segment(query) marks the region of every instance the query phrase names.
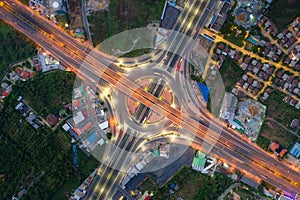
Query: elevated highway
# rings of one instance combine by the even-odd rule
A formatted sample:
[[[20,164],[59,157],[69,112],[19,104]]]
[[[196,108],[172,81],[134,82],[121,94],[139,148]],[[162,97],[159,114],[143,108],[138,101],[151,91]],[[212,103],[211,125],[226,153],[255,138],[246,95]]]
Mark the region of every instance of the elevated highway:
[[[31,15],[30,11],[20,5],[12,7],[7,5],[0,9],[0,18],[7,22],[26,35],[38,44],[50,52],[61,61],[64,65],[73,67],[75,72],[76,71],[83,76],[90,79],[97,80],[101,78],[108,82],[113,88],[117,88],[121,91],[129,95],[159,113],[163,115],[183,129],[196,135],[199,140],[205,140],[209,142],[217,142],[214,148],[216,149],[216,155],[220,154],[221,158],[225,152],[230,155],[232,160],[238,168],[243,166],[243,162],[248,164],[248,171],[252,171],[257,174],[260,173],[263,180],[274,183],[274,185],[284,190],[299,193],[300,189],[299,186],[300,180],[299,172],[288,170],[286,166],[258,148],[254,145],[246,142],[227,129],[223,130],[220,137],[213,132],[208,130],[209,124],[207,123],[209,114],[205,112],[204,121],[200,122],[188,115],[180,112],[180,110],[171,107],[140,88],[134,83],[121,75],[112,69],[106,67],[105,63],[108,59],[104,56],[100,60],[89,56],[85,49],[81,47],[73,51],[60,45],[57,39],[52,38],[42,32],[41,28],[37,29],[35,26],[42,23],[47,24],[46,20],[36,21],[34,19],[30,22],[26,21],[24,15]],[[58,37],[68,41],[67,47],[76,41],[69,39],[62,30],[56,37]],[[79,71],[84,55],[87,66]],[[223,125],[215,119],[213,123],[217,128]],[[17,4],[19,3],[15,1],[8,1]],[[268,177],[267,179],[262,177]],[[51,28],[58,29],[53,27]]]

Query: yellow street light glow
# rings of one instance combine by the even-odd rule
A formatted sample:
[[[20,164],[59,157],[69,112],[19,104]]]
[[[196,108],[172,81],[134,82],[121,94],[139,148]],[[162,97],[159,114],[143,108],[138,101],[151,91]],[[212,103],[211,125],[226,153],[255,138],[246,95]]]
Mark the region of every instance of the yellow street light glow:
[[[118,60],[119,64],[123,65],[123,61],[124,60],[120,59]]]
[[[189,30],[192,24],[192,21],[190,21],[187,27],[188,31]]]
[[[102,194],[105,188],[103,187],[102,187],[99,192],[101,194]]]
[[[192,6],[190,7],[189,8],[188,13],[190,13],[192,8],[194,7]],[[183,24],[184,24],[187,18],[184,18],[184,19],[182,23]],[[181,14],[181,16],[182,16],[182,15]]]

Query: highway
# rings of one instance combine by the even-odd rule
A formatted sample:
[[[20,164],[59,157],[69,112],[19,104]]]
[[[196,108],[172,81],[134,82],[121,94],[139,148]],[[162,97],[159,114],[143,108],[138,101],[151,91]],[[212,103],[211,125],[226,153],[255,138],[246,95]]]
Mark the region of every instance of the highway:
[[[182,12],[177,23],[180,26],[177,26],[180,31],[190,31],[190,28],[186,28],[185,24],[181,22],[184,21],[190,22],[190,17],[192,22],[197,22],[199,15],[195,15],[191,14],[188,10],[194,10],[198,6],[202,8],[206,7],[206,1],[193,1],[190,6],[185,8]],[[104,190],[110,189],[108,191],[112,190],[110,188],[114,186],[117,181],[117,178],[110,178],[110,181],[104,184],[100,181],[93,184],[98,184],[94,188],[90,193],[94,194],[94,193],[98,194],[96,199],[112,198],[112,196],[108,196]],[[161,94],[166,83],[163,79],[157,84],[158,79],[154,79],[154,80],[150,85],[148,92],[153,93],[154,96],[157,97]],[[144,124],[145,120],[149,116],[151,109],[141,104],[137,111],[136,119],[140,124]],[[184,45],[188,45],[187,43],[182,41],[183,36],[182,38],[181,34],[173,32],[175,36],[173,41],[168,44],[173,45],[178,42],[175,40],[181,40],[180,42],[184,43]],[[113,169],[109,169],[112,175],[119,178],[120,172]],[[165,52],[169,52],[168,48],[172,48],[167,45]],[[168,57],[174,57],[173,54],[167,53]],[[131,145],[128,150],[124,151],[128,151],[135,148]],[[121,162],[127,159],[124,156],[123,159],[120,159]],[[122,164],[125,168],[126,169],[126,165]],[[123,105],[126,104],[126,102],[123,102]],[[102,189],[98,190],[99,186]],[[160,59],[164,56],[162,55],[159,59]],[[178,60],[178,57],[174,58]],[[118,112],[122,112],[120,109]],[[146,132],[140,132],[144,134]],[[134,136],[133,140],[136,139]],[[198,14],[201,12],[196,12]],[[171,68],[173,67],[169,67],[169,69]],[[124,141],[124,139],[121,140]],[[128,167],[129,168],[130,164]],[[199,11],[199,7],[198,10]]]
[[[90,63],[89,68],[84,68],[85,75],[96,80],[100,77],[109,82],[112,86],[117,88],[127,94],[149,107],[165,116],[173,122],[188,131],[195,134],[199,138],[204,138],[213,140],[217,140],[212,132],[207,133],[207,126],[209,125],[204,122],[201,124],[186,114],[181,113],[178,109],[173,108],[158,99],[152,95],[140,89],[136,84],[112,70],[102,66],[104,61],[100,62],[94,58],[87,57],[86,62]],[[281,163],[268,155],[263,151],[251,144],[245,143],[245,141],[226,129],[221,133],[223,137],[219,138],[217,137],[222,152],[228,152],[235,157],[232,161],[240,159],[244,162],[253,160],[259,162],[259,164],[251,162],[251,166],[252,170],[261,172],[267,177],[269,177],[268,182],[274,181],[281,188],[298,192],[300,188],[295,186],[285,179],[293,181],[292,183],[299,183],[299,173],[291,170],[287,171],[285,166]],[[54,38],[48,37],[25,22],[14,15],[11,10],[13,10],[21,15],[30,15],[30,12],[26,9],[19,10],[16,5],[12,8],[1,8],[1,18],[13,26],[50,52],[62,62],[65,66],[79,67],[82,61],[81,55],[86,55],[85,48],[79,47],[75,55],[73,51],[72,51],[57,44],[59,40],[53,40]],[[68,38],[62,31],[57,37],[62,38],[72,44],[73,42],[77,44],[78,42]],[[268,166],[269,170],[259,166],[262,165]],[[39,24],[42,22],[35,22],[33,19],[32,23]],[[107,60],[104,56],[102,60]],[[63,38],[59,36],[64,35]],[[271,162],[273,165],[269,166]],[[204,115],[209,116],[209,114]]]

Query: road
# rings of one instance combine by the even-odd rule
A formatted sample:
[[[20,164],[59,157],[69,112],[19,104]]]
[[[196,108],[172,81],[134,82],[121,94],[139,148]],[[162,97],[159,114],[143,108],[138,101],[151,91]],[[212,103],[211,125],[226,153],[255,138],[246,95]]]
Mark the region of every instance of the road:
[[[81,7],[82,5],[82,16],[84,27],[86,39],[91,46],[93,45],[91,36],[88,22],[87,18],[87,14],[86,1],[84,0],[82,0]]]
[[[190,7],[188,6],[182,11],[182,15],[180,16],[178,21],[175,26],[177,27],[179,31],[187,32],[191,33],[191,27],[192,27],[200,22],[202,17],[199,16],[201,12],[199,12],[199,8],[205,9],[208,4],[206,2],[194,1],[190,5]],[[169,52],[172,47],[177,49],[178,52],[178,41],[180,41],[183,50],[185,49],[184,45],[188,45],[188,43],[185,43],[184,37],[182,37],[180,33],[174,32],[173,37],[167,46],[165,52]],[[136,118],[138,120],[139,124],[143,124],[150,114],[151,110],[150,108],[144,105],[140,105],[137,111]],[[148,92],[152,93],[156,98],[161,94],[166,83],[164,80],[157,84],[156,79],[150,85]],[[109,192],[98,190],[99,187],[104,188],[100,180],[90,193],[98,193],[97,199],[108,198],[112,198],[112,196],[107,196],[110,194],[104,194]],[[172,68],[178,59],[178,55],[167,53],[167,57],[165,62],[168,67],[168,71]],[[152,135],[146,131],[140,130],[138,131],[144,135],[147,134],[148,137]],[[124,106],[122,110],[117,111],[128,115],[129,114],[127,110],[125,112],[124,107],[126,110],[126,106]],[[160,130],[153,129],[153,125],[147,129],[151,128],[152,133],[156,133]],[[111,169],[116,177],[120,175],[120,172],[117,172],[113,169]],[[198,9],[195,15],[190,12],[187,11],[195,9],[198,8]],[[162,129],[162,126],[154,124],[155,127]],[[124,100],[121,104],[126,105],[126,101],[124,97],[125,102]],[[133,81],[138,79],[136,78],[131,77]],[[135,131],[137,128],[142,126],[135,126]],[[111,181],[111,187],[114,187],[114,185]],[[143,74],[138,73],[140,78]],[[192,26],[188,23],[193,22]],[[125,158],[119,160],[122,162]],[[117,182],[115,178],[113,183]],[[210,3],[209,5],[211,6],[214,4]],[[162,59],[163,55],[158,59]],[[187,23],[182,23],[187,20]],[[176,61],[171,61],[172,58]],[[172,64],[167,63],[166,62],[169,62]],[[129,166],[126,167],[129,168]],[[107,187],[110,188],[110,186]],[[133,124],[136,125],[138,124]]]
[[[124,77],[123,77],[111,69],[104,68],[102,62],[88,56],[86,60],[89,65],[84,72],[79,72],[92,79],[102,78],[121,91],[127,94],[131,94],[132,97],[155,110],[155,111],[164,115],[170,120],[176,124],[180,125],[185,130],[195,134],[199,139],[203,138],[215,140],[214,133],[210,132],[207,135],[207,123],[200,124],[188,115],[180,112],[178,109],[173,108],[156,98],[152,95],[140,89],[136,84]],[[235,161],[238,159],[249,164],[248,171],[259,171],[259,173],[265,174],[268,178],[267,182],[274,182],[275,185],[281,188],[294,191],[299,192],[299,187],[293,185],[299,182],[299,173],[291,170],[286,171],[286,167],[282,166],[279,161],[277,161],[258,148],[251,144],[247,143],[242,139],[227,130],[223,133],[226,137],[219,138],[216,147],[222,150],[218,153],[220,154],[225,152],[235,157],[230,157],[231,162]],[[66,40],[70,43],[74,42],[79,48],[72,48],[77,50],[76,55],[69,48],[63,48],[57,43],[60,41],[54,41],[53,38],[49,37],[38,31],[30,25],[12,14],[12,10],[19,13],[23,16],[23,13],[28,14],[29,10],[25,9],[19,10],[17,7],[22,5],[19,5],[12,8],[1,8],[1,18],[13,26],[50,52],[64,64],[68,66],[77,67],[81,64],[81,60],[80,56],[84,54],[85,48],[70,39],[62,32],[55,36],[55,38],[59,36],[60,39]],[[271,170],[268,170],[261,166],[262,165],[268,166]],[[39,24],[42,22],[37,22],[34,18],[33,23]],[[47,25],[46,21],[41,21],[45,24],[43,26]],[[289,179],[293,182],[291,183],[285,179]],[[106,56],[102,59],[107,61]],[[237,166],[242,168],[238,162]],[[19,2],[13,1],[17,4]],[[258,162],[260,163],[254,163],[254,161]],[[271,162],[273,165],[269,166]],[[206,115],[209,116],[208,112]]]

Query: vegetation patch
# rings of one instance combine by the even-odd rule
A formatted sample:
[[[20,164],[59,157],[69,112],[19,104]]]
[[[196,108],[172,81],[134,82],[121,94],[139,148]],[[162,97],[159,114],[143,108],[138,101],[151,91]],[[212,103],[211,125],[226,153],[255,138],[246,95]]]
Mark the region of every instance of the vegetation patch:
[[[221,32],[224,36],[224,40],[225,39],[234,44],[240,47],[241,47],[245,44],[243,43],[245,39],[246,33],[245,29],[236,25],[230,20],[232,18],[228,18],[222,27]]]
[[[116,0],[111,0],[109,4],[109,9],[101,11],[93,12],[88,18],[90,25],[91,23],[90,29],[92,36],[93,43],[95,46],[106,39],[114,35],[123,31],[132,29],[137,28],[146,27],[147,23],[152,22],[160,19],[164,4],[164,1],[158,0],[124,0],[120,1]]]
[[[3,74],[11,63],[34,56],[36,52],[34,43],[32,42],[23,35],[18,32],[12,27],[6,24],[1,20],[0,21],[0,72],[0,76],[1,78]]]
[[[298,137],[294,135],[272,121],[266,120],[263,125],[262,127],[261,134],[262,136],[270,141],[275,141],[287,148],[291,145],[293,145],[295,141],[297,138]]]
[[[17,95],[13,94],[5,99],[5,107],[0,112],[0,167],[1,165],[0,173],[1,177],[0,182],[0,199],[3,200],[11,199],[12,196],[20,191],[22,185],[28,192],[21,198],[26,200],[39,199],[43,199],[48,200],[53,199],[54,194],[61,194],[56,199],[66,199],[66,192],[72,192],[88,175],[97,166],[97,162],[94,158],[86,156],[78,149],[78,156],[79,168],[73,168],[73,155],[70,142],[71,139],[68,133],[58,129],[53,132],[44,126],[36,130],[30,125],[20,113],[14,109],[17,103]]]
[[[228,93],[240,78],[243,74],[243,71],[235,60],[229,58],[225,58],[225,59],[219,71],[222,77],[224,83],[225,89]]]
[[[45,117],[49,114],[59,115],[59,110],[64,109],[64,105],[70,103],[72,100],[72,94],[75,78],[75,74],[69,72],[59,71],[54,71],[44,74],[40,74],[33,78],[25,82],[19,83],[16,89],[18,92],[32,108],[36,111],[43,117]]]
[[[128,58],[135,57],[146,54],[150,53],[150,49],[146,48],[147,49],[140,49],[134,50],[125,54],[124,54],[120,57],[122,57]]]
[[[266,115],[273,118],[275,120],[282,124],[286,127],[289,127],[290,124],[294,118],[299,118],[300,116],[299,110],[298,110],[294,107],[289,105],[289,104],[284,102],[283,99],[285,96],[285,94],[284,94],[278,90],[274,90],[270,96],[264,103],[267,107],[267,111]]]
[[[188,167],[183,167],[174,177],[161,188],[156,185],[151,178],[145,181],[139,188],[142,192],[146,191],[151,192],[151,190],[154,194],[153,199],[166,199],[175,200],[181,197],[184,199],[201,199],[205,200],[212,199],[216,199],[234,182],[230,178],[222,174],[216,172],[214,178],[200,173]],[[171,190],[170,185],[172,182],[179,186],[179,190],[174,193],[170,195],[169,191]]]
[[[275,23],[281,31],[281,29],[282,29],[295,18],[295,17],[300,16],[300,1],[296,0],[277,0],[272,2],[266,13],[267,17],[269,17],[271,21]]]
[[[260,134],[257,139],[256,142],[257,145],[259,146],[263,149],[267,151],[269,151],[269,148],[268,148],[271,141],[272,140],[270,140],[262,135],[263,134]]]

